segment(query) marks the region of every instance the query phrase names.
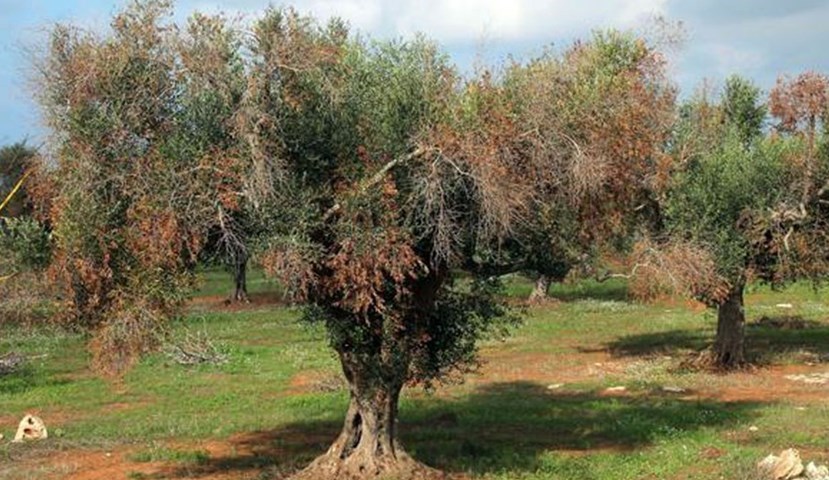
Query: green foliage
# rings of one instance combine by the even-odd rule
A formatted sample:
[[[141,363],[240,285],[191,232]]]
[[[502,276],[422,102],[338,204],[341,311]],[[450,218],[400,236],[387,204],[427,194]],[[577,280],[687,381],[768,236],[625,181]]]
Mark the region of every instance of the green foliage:
[[[791,174],[785,161],[791,150],[800,146],[795,142],[769,140],[760,142],[746,149],[738,132],[734,131],[727,134],[721,145],[716,146],[710,151],[691,160],[686,168],[676,175],[666,206],[666,214],[669,230],[675,234],[706,246],[713,252],[720,274],[732,282],[736,282],[743,278],[747,269],[753,262],[750,249],[751,239],[748,229],[751,215],[764,214],[771,208],[784,201],[791,178]]]
[[[454,372],[461,371],[476,366],[479,342],[489,339],[502,339],[515,327],[520,324],[522,318],[499,301],[497,296],[503,293],[501,282],[495,279],[482,280],[473,278],[467,286],[459,286],[447,292],[439,298],[435,307],[429,314],[427,332],[429,340],[421,345],[412,365],[415,380],[423,379],[428,387],[433,379],[445,379]]]
[[[36,156],[37,151],[28,145],[25,140],[0,148],[0,202],[6,199],[14,187],[23,177],[30,165],[31,160]],[[0,214],[6,217],[14,217],[31,213],[30,202],[24,185],[15,195]]]
[[[760,89],[749,80],[737,75],[732,75],[726,81],[722,97],[722,107],[724,111],[726,121],[736,129],[744,145],[748,146],[754,140],[761,136],[768,109],[762,102]]]
[[[51,235],[40,222],[28,217],[4,219],[0,225],[0,265],[4,265],[3,271],[41,271],[47,267],[51,259]]]

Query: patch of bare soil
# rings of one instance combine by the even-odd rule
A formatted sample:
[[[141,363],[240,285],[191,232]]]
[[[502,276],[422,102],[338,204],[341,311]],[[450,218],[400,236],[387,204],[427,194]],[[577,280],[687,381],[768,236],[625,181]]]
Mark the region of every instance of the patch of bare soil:
[[[696,392],[699,396],[725,401],[780,402],[785,402],[797,404],[824,403],[829,393],[829,385],[794,381],[787,377],[802,375],[808,376],[826,371],[826,367],[803,365],[787,365],[758,369],[752,372],[740,372],[720,376],[717,382],[712,382]]]
[[[499,351],[489,352],[484,357],[485,362],[478,374],[468,377],[468,383],[483,384],[502,382],[527,381],[558,388],[574,383],[600,381],[611,378],[622,382],[647,379],[652,373],[674,369],[681,363],[682,358],[656,355],[643,357],[616,357],[605,348],[599,346],[592,348],[588,345],[563,353],[534,353]],[[692,386],[677,398],[694,399],[710,399],[722,401],[773,402],[786,402],[796,404],[823,403],[829,395],[829,366],[825,364],[800,364],[750,368],[732,373],[698,373]],[[626,395],[634,392],[609,392]]]
[[[67,480],[106,480],[125,479],[142,475],[149,479],[196,478],[206,480],[224,480],[254,478],[260,473],[259,469],[237,469],[232,467],[235,459],[253,458],[254,453],[248,448],[240,448],[232,439],[228,441],[215,441],[195,443],[172,442],[164,448],[190,451],[199,450],[207,453],[210,457],[204,464],[186,465],[174,462],[137,462],[130,457],[150,446],[121,446],[108,451],[77,449],[49,453],[49,458],[41,462],[31,458],[27,460],[31,465],[32,470],[44,472],[45,478]],[[210,465],[215,461],[228,462],[221,469]]]
[[[91,450],[68,450],[49,454],[49,458],[41,461],[28,459],[32,471],[45,472],[39,478],[70,480],[106,480],[125,479],[141,475],[148,479],[248,480],[267,478],[277,480],[286,479],[300,471],[311,459],[307,458],[296,463],[286,463],[285,459],[301,457],[302,452],[315,451],[322,452],[333,439],[334,432],[324,430],[313,432],[283,429],[275,431],[246,433],[233,436],[225,440],[215,440],[199,442],[171,441],[161,445],[165,448],[178,451],[200,451],[206,453],[206,460],[195,463],[157,462],[137,462],[132,459],[133,454],[151,447],[134,445],[118,447],[109,451]],[[449,480],[466,480],[466,475],[445,476]]]
[[[198,296],[191,299],[188,306],[192,309],[200,311],[235,312],[260,310],[264,308],[270,308],[286,304],[281,294],[272,292],[249,294],[249,302],[234,302],[230,300],[229,295]]]
[[[484,363],[478,372],[468,378],[469,382],[475,384],[501,383],[522,381],[543,384],[563,384],[602,380],[611,377],[616,378],[623,376],[643,363],[643,360],[634,358],[615,358],[604,347],[557,354],[541,353],[525,353],[493,352],[484,356]]]
[[[46,471],[46,478],[53,479],[78,480],[103,480],[126,479],[132,475],[139,474],[151,475],[163,466],[159,463],[140,463],[132,462],[128,458],[135,448],[121,448],[113,451],[70,450],[50,453],[49,467]]]
[[[294,395],[310,393],[320,393],[340,391],[347,389],[347,384],[342,374],[325,371],[307,371],[298,373],[291,378],[289,389],[283,395]]]

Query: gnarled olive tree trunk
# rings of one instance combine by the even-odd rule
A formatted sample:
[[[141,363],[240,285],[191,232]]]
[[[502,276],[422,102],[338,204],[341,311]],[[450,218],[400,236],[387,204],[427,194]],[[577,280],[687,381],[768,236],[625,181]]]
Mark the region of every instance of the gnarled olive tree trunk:
[[[423,480],[446,478],[443,473],[418,462],[407,454],[398,440],[397,429],[399,399],[403,387],[410,378],[413,352],[412,344],[423,337],[421,330],[430,310],[434,308],[438,291],[448,275],[448,271],[433,269],[430,275],[417,281],[411,288],[413,302],[409,305],[407,319],[402,325],[384,323],[376,328],[367,328],[359,337],[361,345],[356,345],[356,341],[347,340],[335,345],[349,389],[350,399],[342,431],[326,453],[319,457],[293,478],[304,480],[358,480],[370,479]],[[347,327],[346,335],[353,333],[364,320],[360,319]]]
[[[248,295],[246,278],[248,258],[246,253],[242,252],[235,256],[233,268],[234,280],[234,293],[231,298],[231,302],[245,303],[249,302],[249,295]]]
[[[724,302],[718,306],[718,322],[714,348],[714,359],[716,366],[728,369],[733,369],[745,364],[745,318],[743,294],[744,290],[744,285],[740,283],[732,288]]]
[[[355,355],[345,352],[339,354],[345,376],[349,386],[350,400],[342,431],[326,453],[319,457],[305,469],[293,478],[298,479],[316,480],[341,479],[346,480],[390,478],[404,480],[443,478],[443,474],[415,461],[404,451],[397,438],[398,403],[406,374],[404,364],[368,365],[358,360]]]
[[[535,282],[535,286],[528,299],[530,303],[537,303],[546,300],[551,281],[551,276],[544,274],[539,274]]]

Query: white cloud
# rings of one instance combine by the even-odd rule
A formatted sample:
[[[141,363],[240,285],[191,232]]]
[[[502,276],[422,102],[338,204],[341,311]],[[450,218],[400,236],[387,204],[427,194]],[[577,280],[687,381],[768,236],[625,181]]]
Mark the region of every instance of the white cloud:
[[[628,28],[655,14],[665,13],[667,0],[447,0],[297,0],[291,3],[300,11],[309,12],[323,20],[339,15],[361,31],[386,37],[407,36],[421,32],[444,43],[473,43],[484,37],[491,40],[518,41],[561,38],[584,33],[596,27],[611,27]],[[253,13],[261,7],[261,3],[254,0],[220,1],[207,4],[181,3],[179,9],[223,10],[228,12],[239,11]]]
[[[727,44],[712,44],[707,49],[712,55],[717,64],[718,73],[723,76],[736,72],[753,71],[764,66],[766,60],[762,52],[752,49],[735,47]]]

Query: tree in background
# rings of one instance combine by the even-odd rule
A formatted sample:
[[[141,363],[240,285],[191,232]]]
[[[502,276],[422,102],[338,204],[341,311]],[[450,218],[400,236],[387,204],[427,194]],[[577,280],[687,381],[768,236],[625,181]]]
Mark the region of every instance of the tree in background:
[[[0,318],[2,322],[33,323],[48,318],[53,292],[44,272],[51,259],[52,245],[50,231],[44,208],[48,204],[49,178],[36,151],[23,141],[0,148],[0,239]]]
[[[596,32],[589,41],[577,43],[559,56],[548,53],[523,65],[514,64],[506,72],[507,92],[526,131],[522,133],[524,141],[533,143],[532,154],[543,157],[542,165],[559,173],[533,197],[533,205],[522,235],[517,235],[511,255],[521,259],[525,268],[539,275],[532,299],[545,298],[550,280],[561,281],[574,265],[596,262],[602,253],[624,250],[634,232],[653,209],[652,184],[663,182],[670,163],[662,150],[673,123],[675,90],[665,73],[665,62],[660,53],[633,34],[614,31]]]
[[[691,161],[676,176],[666,204],[667,227],[676,240],[702,247],[711,257],[717,280],[696,276],[692,271],[685,275],[697,297],[716,307],[718,312],[717,332],[713,349],[715,365],[725,368],[741,367],[745,362],[743,293],[756,261],[762,260],[752,255],[752,232],[748,222],[752,215],[759,215],[782,202],[787,174],[785,160],[791,146],[772,141],[755,144],[748,150],[744,147],[739,132],[733,131],[720,144],[704,155]],[[677,269],[700,267],[693,264],[675,265]],[[702,281],[707,288],[699,288]]]
[[[201,257],[202,262],[211,265],[220,265],[229,272],[233,285],[233,290],[226,302],[231,303],[248,303],[250,299],[247,284],[247,278],[248,266],[253,252],[251,242],[256,235],[252,229],[255,228],[255,224],[250,218],[250,214],[243,204],[240,209],[229,214],[222,212],[222,216],[216,217],[221,221],[210,229]]]
[[[68,290],[65,320],[77,327],[93,330],[92,348],[95,366],[106,372],[119,373],[153,345],[165,320],[176,315],[192,278],[192,268],[208,227],[215,224],[218,212],[237,209],[241,177],[231,135],[235,101],[240,100],[245,81],[234,32],[219,18],[195,15],[181,33],[165,20],[170,13],[169,3],[151,0],[132,4],[113,18],[110,32],[102,37],[64,24],[53,28],[47,55],[38,61],[38,99],[53,137],[52,153],[56,161],[50,219],[54,227],[55,251],[52,273]]]
[[[825,210],[814,188],[816,168],[803,168],[803,162],[812,161],[815,137],[808,131],[788,136],[772,135],[764,138],[758,115],[764,110],[758,89],[745,80],[732,76],[719,103],[712,102],[706,94],[700,95],[681,108],[681,118],[670,146],[676,160],[676,168],[663,203],[665,222],[663,245],[639,249],[639,275],[632,285],[651,282],[660,283],[668,291],[681,290],[718,310],[717,331],[711,355],[702,357],[704,361],[719,368],[730,369],[745,365],[745,317],[743,295],[746,284],[754,279],[777,285],[804,276],[816,277],[826,273],[826,242],[814,242],[825,230]],[[770,111],[778,116],[780,108],[781,91],[772,91]],[[820,179],[827,178],[825,168]]]
[[[0,148],[0,202],[7,198],[15,187],[21,181],[37,155],[37,151],[24,140]],[[30,214],[32,209],[26,186],[24,182],[19,189],[4,207],[0,214],[5,217],[17,217]]]
[[[726,81],[722,95],[722,109],[725,122],[737,131],[738,135],[746,147],[762,135],[762,129],[768,113],[768,108],[761,100],[761,90],[749,80],[737,75],[731,75]]]

